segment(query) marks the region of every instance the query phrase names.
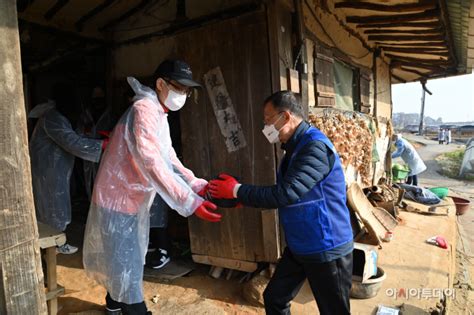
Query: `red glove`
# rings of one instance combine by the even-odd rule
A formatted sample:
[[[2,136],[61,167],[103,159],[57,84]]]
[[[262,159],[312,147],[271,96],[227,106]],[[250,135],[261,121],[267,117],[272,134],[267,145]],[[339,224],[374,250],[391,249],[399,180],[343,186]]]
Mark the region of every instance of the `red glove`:
[[[197,194],[202,197],[206,197],[205,196],[208,191],[208,189],[209,185],[207,185],[203,187]]]
[[[219,179],[215,180],[211,180],[209,184],[209,190],[213,198],[220,199],[234,199],[234,189],[237,184],[239,184],[235,178],[227,174],[223,173],[219,175]]]
[[[221,221],[222,215],[209,211],[210,210],[214,211],[218,208],[217,207],[216,205],[209,201],[203,201],[203,202],[200,206],[196,208],[194,214],[201,219],[206,221],[213,222],[217,222]]]
[[[102,149],[104,152],[107,146],[110,141],[110,139],[108,138],[106,138],[101,141],[103,141],[102,144]]]
[[[97,130],[97,133],[105,138],[109,138],[110,137],[110,133],[112,132],[108,131],[99,130],[98,132]]]

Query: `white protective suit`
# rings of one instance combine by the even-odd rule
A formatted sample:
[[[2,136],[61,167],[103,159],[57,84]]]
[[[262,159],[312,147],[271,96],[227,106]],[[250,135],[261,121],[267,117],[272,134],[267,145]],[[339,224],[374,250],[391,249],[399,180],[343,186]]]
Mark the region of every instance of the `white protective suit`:
[[[427,167],[415,149],[408,141],[404,139],[399,135],[397,135],[397,139],[395,143],[397,150],[392,154],[392,158],[401,157],[404,162],[407,163],[410,169],[409,176],[417,175],[426,170]]]
[[[64,232],[66,227],[71,221],[70,180],[74,164],[75,157],[94,162],[98,162],[102,152],[102,141],[82,137],[75,132],[67,118],[57,111],[53,100],[35,107],[29,114],[29,118],[39,118],[34,130],[30,143],[30,150],[33,188],[37,220]]]
[[[149,233],[149,210],[156,193],[173,209],[183,216],[190,216],[204,200],[196,194],[207,185],[207,180],[196,178],[192,172],[181,164],[172,146],[167,116],[154,91],[142,85],[135,78],[128,78],[128,82],[136,94],[134,104],[122,117],[112,133],[110,141],[101,162],[94,186],[92,201],[86,228],[83,255],[84,266],[87,274],[105,287],[113,300],[129,304],[139,303],[143,301],[143,291],[142,280]]]

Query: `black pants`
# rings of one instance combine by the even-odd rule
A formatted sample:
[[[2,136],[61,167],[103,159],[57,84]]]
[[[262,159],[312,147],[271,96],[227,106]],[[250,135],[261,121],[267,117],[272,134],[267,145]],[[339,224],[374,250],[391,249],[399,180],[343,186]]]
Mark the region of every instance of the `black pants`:
[[[418,184],[418,180],[417,175],[411,175],[413,176],[408,176],[407,178],[407,182],[406,182],[407,184],[417,186]]]
[[[264,292],[264,299],[266,314],[290,314],[290,303],[297,294],[307,278],[313,294],[315,298],[321,315],[339,315],[350,314],[350,301],[349,297],[352,281],[352,264],[353,266],[352,252],[345,256],[327,263],[312,263],[302,262],[295,258],[289,249],[286,248],[272,278]]]

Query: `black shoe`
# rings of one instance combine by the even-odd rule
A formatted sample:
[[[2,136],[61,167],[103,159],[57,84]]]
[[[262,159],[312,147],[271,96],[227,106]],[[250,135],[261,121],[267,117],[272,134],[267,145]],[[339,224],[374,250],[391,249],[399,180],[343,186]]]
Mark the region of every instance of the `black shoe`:
[[[133,304],[128,304],[116,301],[112,299],[109,293],[107,293],[106,298],[106,315],[152,315],[152,312],[147,310],[146,305],[144,301],[139,303]]]
[[[146,265],[148,267],[154,269],[160,269],[162,268],[170,262],[170,258],[167,251],[165,249],[159,248],[158,250],[152,253],[147,254]]]
[[[106,315],[122,315],[122,309],[121,307],[122,305],[123,304],[112,299],[109,293],[107,293],[106,298]]]

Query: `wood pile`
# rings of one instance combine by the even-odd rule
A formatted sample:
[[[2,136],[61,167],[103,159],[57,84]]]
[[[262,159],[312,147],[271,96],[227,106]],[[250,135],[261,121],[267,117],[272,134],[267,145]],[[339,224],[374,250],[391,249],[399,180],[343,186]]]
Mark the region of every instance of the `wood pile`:
[[[350,115],[339,113],[335,115],[328,115],[322,116],[310,115],[309,120],[314,126],[322,131],[331,141],[334,145],[339,155],[345,169],[350,165],[356,169],[359,173],[361,180],[364,185],[371,185],[372,150],[374,141],[372,133],[366,121],[362,116],[354,114]]]

